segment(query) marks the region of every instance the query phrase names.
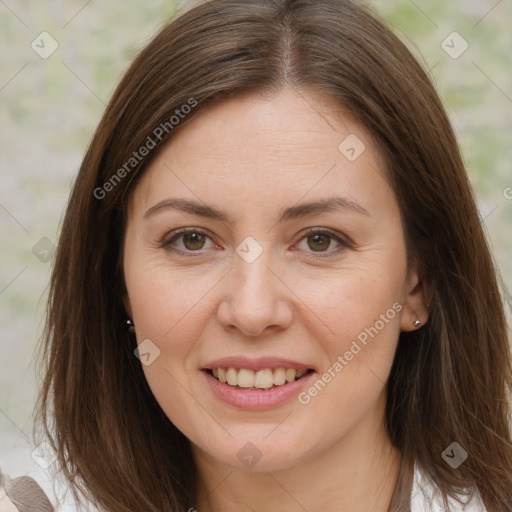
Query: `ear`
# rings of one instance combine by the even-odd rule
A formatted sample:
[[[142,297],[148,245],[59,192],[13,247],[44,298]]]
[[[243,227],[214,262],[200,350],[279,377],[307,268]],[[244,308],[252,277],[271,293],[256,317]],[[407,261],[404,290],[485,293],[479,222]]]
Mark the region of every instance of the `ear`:
[[[420,270],[417,260],[413,261],[410,266],[407,278],[404,287],[404,292],[403,307],[400,326],[402,331],[406,332],[416,330],[422,327],[428,321],[429,315],[428,309],[431,293],[430,286]],[[419,321],[419,325],[414,324]]]

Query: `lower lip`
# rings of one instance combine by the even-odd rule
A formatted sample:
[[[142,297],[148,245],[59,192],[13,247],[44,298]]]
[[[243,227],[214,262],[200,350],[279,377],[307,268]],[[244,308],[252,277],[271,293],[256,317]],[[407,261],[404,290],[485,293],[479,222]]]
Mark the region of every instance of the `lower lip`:
[[[269,390],[245,390],[233,387],[219,381],[207,372],[203,370],[201,372],[205,377],[208,384],[211,388],[213,392],[219,399],[228,404],[239,408],[256,410],[276,407],[297,396],[308,383],[313,376],[315,372],[310,372],[298,380],[275,387]]]

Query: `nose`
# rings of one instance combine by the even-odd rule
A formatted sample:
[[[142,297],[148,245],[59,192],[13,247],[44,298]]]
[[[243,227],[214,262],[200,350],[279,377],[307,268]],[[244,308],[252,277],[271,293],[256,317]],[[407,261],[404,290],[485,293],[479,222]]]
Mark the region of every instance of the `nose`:
[[[277,266],[270,256],[270,251],[264,251],[256,260],[249,263],[237,254],[234,255],[233,269],[226,277],[225,290],[217,312],[219,322],[227,329],[237,329],[246,336],[261,336],[266,330],[271,331],[285,329],[290,326],[293,318],[293,294],[283,281]]]

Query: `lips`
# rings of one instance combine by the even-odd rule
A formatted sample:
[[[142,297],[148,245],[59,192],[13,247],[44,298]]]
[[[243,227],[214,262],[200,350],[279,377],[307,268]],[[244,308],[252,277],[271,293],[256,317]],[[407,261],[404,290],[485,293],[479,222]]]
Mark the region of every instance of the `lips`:
[[[212,370],[216,368],[227,368],[231,367],[239,369],[241,368],[250,369],[254,371],[265,369],[274,369],[279,367],[292,368],[296,370],[305,369],[314,369],[313,367],[307,364],[289,359],[271,356],[256,358],[250,358],[243,356],[231,356],[214,360],[207,363],[202,366],[202,369],[208,369]]]
[[[202,368],[202,372],[206,377],[208,383],[216,396],[225,402],[238,407],[258,409],[276,406],[298,394],[315,370],[303,363],[282,358],[268,357],[253,359],[233,356],[209,362]]]

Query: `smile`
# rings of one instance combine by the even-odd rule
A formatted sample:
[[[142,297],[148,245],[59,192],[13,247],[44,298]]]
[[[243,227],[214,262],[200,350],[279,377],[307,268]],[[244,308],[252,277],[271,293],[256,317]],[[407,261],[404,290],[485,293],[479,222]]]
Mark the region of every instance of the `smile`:
[[[300,392],[304,390],[317,373],[314,368],[308,368],[304,363],[270,356],[256,359],[252,359],[242,356],[232,356],[209,362],[202,367],[200,372],[204,377],[208,390],[207,395],[210,391],[213,398],[227,405],[241,409],[258,410],[275,408],[297,398]]]
[[[239,368],[229,367],[227,368],[220,367],[206,370],[211,375],[220,382],[236,389],[253,390],[258,389],[269,390],[294,382],[307,374],[311,370],[280,367],[272,369],[266,368],[255,371],[247,368]]]

